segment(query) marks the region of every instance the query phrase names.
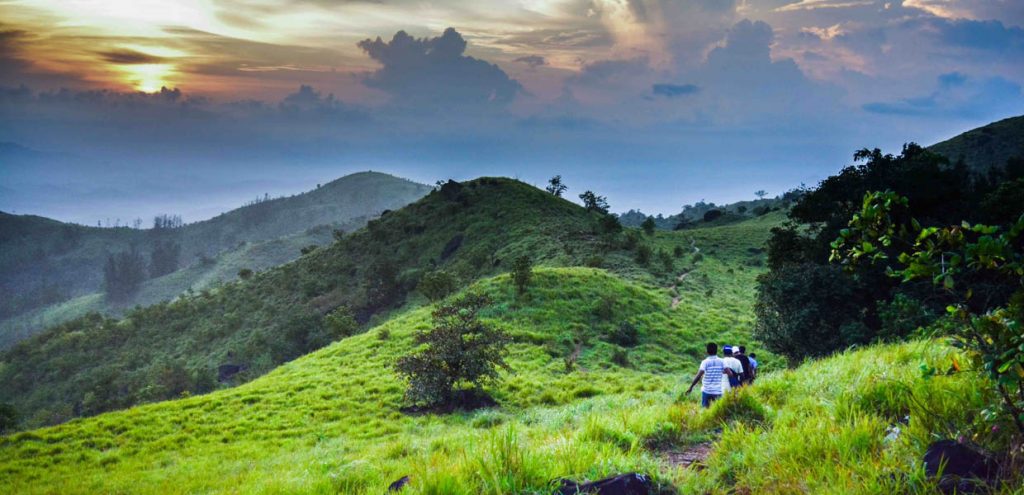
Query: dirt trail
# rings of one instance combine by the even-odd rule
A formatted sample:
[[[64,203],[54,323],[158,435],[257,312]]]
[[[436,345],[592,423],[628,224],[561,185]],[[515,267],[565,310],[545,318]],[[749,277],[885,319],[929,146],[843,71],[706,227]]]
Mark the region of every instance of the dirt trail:
[[[670,309],[676,309],[681,302],[681,296],[678,291],[678,285],[685,280],[692,270],[688,270],[681,273],[677,276],[677,283],[667,288],[672,296],[670,304]],[[696,244],[695,240],[691,240],[691,247],[695,254],[700,253],[700,249]]]
[[[681,450],[674,450],[665,452],[665,458],[666,462],[670,467],[677,468],[687,468],[692,466],[696,469],[703,469],[703,461],[711,454],[714,445],[710,441],[689,446]]]

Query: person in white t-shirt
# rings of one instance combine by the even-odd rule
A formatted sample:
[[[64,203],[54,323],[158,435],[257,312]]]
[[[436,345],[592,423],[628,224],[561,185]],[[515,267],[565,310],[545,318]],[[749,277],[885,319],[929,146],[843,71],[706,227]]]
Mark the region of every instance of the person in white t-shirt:
[[[733,346],[724,346],[724,353],[725,357],[722,360],[725,367],[733,372],[728,375],[728,389],[732,389],[741,386],[741,377],[745,371],[740,360],[734,357]]]
[[[727,376],[733,371],[726,368],[722,359],[717,356],[718,345],[714,343],[708,343],[706,347],[707,356],[700,364],[698,372],[685,394],[691,393],[697,382],[701,380],[701,403],[702,407],[707,408],[713,402],[721,397],[727,385]]]

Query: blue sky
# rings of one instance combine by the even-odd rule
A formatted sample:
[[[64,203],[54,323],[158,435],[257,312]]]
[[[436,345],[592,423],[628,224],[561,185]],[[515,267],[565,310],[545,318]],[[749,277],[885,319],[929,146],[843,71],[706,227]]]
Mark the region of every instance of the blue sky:
[[[651,213],[676,213],[687,202],[748,200],[758,188],[774,194],[817,181],[848,163],[855,149],[875,146],[894,151],[906,140],[929,144],[991,121],[1024,113],[1024,2],[1009,0],[574,0],[470,1],[182,0],[173,2],[10,0],[0,5],[0,143],[0,209],[87,223],[176,212],[191,221],[215,215],[257,196],[296,193],[350,172],[373,169],[427,182],[500,174],[539,184],[561,173],[575,195],[588,188],[608,197],[615,212],[635,208]]]

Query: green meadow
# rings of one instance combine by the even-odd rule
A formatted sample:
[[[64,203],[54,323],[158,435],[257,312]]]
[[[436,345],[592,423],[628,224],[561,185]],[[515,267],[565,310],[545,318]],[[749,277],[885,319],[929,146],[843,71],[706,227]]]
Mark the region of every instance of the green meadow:
[[[921,470],[920,455],[933,437],[950,435],[949,425],[971,425],[970,413],[982,407],[986,388],[977,375],[967,373],[922,377],[920,365],[946,369],[957,354],[940,343],[926,340],[854,350],[790,370],[766,354],[761,369],[770,370],[754,387],[701,412],[695,396],[682,396],[708,339],[742,344],[750,333],[750,293],[738,289],[747,270],[700,261],[694,272],[732,270],[739,279],[732,288],[722,278],[713,298],[694,295],[672,310],[668,290],[632,282],[599,268],[538,268],[528,294],[517,298],[506,274],[487,279],[468,287],[493,298],[483,320],[507,330],[514,339],[507,358],[512,370],[490,391],[501,407],[446,415],[414,415],[401,412],[403,387],[390,366],[412,347],[412,332],[430,326],[429,306],[411,310],[376,327],[288,363],[247,384],[209,394],[141,406],[0,438],[0,482],[7,493],[382,493],[391,481],[410,474],[410,494],[550,493],[550,481],[562,477],[593,479],[628,471],[648,472],[666,493],[765,493],[933,493]],[[702,470],[673,464],[668,455],[709,441],[714,444]],[[637,326],[639,339],[628,348],[609,342],[614,329],[624,322]],[[565,356],[578,351],[576,368],[567,369]],[[901,435],[887,440],[887,427],[901,426]]]

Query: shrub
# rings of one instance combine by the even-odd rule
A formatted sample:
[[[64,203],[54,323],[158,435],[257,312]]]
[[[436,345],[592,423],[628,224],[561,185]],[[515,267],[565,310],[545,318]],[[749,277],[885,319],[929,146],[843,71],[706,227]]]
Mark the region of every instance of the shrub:
[[[681,246],[676,245],[673,250],[673,254],[676,258],[680,258],[684,256],[685,252],[684,248]]]
[[[456,290],[457,286],[457,281],[455,277],[447,271],[439,269],[425,274],[420,281],[417,287],[418,291],[422,294],[429,300],[433,302],[443,299]]]
[[[899,293],[890,301],[881,301],[877,303],[881,326],[878,337],[888,340],[900,339],[908,336],[920,328],[926,327],[938,317],[926,306],[918,300],[904,294]]]
[[[319,246],[315,245],[307,245],[309,246],[302,247],[300,250],[301,255],[307,255],[317,250]]]
[[[17,426],[18,420],[18,415],[13,405],[6,403],[0,403],[0,434],[4,434],[8,431],[12,430]]]
[[[623,244],[623,248],[627,250],[632,250],[636,248],[639,243],[640,238],[636,231],[630,230],[626,235]]]
[[[636,326],[628,322],[622,322],[613,330],[608,335],[608,342],[624,347],[633,347],[639,343],[639,334]]]
[[[524,295],[532,278],[532,263],[528,256],[524,255],[515,259],[511,273],[511,277],[516,289],[518,295]]]
[[[247,268],[243,268],[238,271],[238,277],[243,280],[247,280],[251,278],[252,277],[254,273],[251,269]]]
[[[609,296],[604,296],[599,299],[592,310],[592,314],[596,317],[598,321],[609,321],[613,319],[615,314],[615,300]]]
[[[609,206],[605,197],[596,195],[596,194],[589,190],[579,195],[587,211],[595,211],[604,214],[608,214]]]
[[[629,362],[628,353],[624,348],[617,347],[612,351],[611,362],[621,367],[629,367],[630,363]]]
[[[406,396],[412,403],[430,406],[454,405],[455,388],[470,387],[477,391],[485,384],[498,379],[498,368],[508,368],[503,357],[509,338],[505,332],[480,322],[477,314],[490,303],[488,297],[477,294],[469,294],[439,307],[433,312],[434,328],[418,331],[415,336],[415,342],[421,346],[418,350],[399,359],[395,369],[408,383]]]
[[[652,256],[652,252],[651,248],[646,245],[642,244],[637,247],[635,259],[638,264],[645,266],[649,264]]]
[[[598,255],[594,255],[589,257],[584,261],[584,265],[588,267],[595,268],[599,268],[603,266],[605,262],[604,257]]]
[[[324,320],[329,334],[332,340],[344,338],[355,334],[359,327],[359,325],[351,311],[347,306],[340,306],[328,314]]]
[[[641,225],[641,227],[648,236],[652,236],[654,234],[656,226],[654,219],[651,217],[647,217]]]
[[[855,280],[846,276],[837,267],[809,264],[787,265],[759,277],[759,281],[755,310],[757,321],[754,330],[754,338],[764,343],[765,347],[796,362],[808,357],[824,356],[854,344],[866,343],[872,335],[864,335],[865,327],[851,324],[859,322],[864,294]]]
[[[723,216],[723,212],[721,210],[714,209],[706,211],[702,219],[706,222],[711,222]]]

